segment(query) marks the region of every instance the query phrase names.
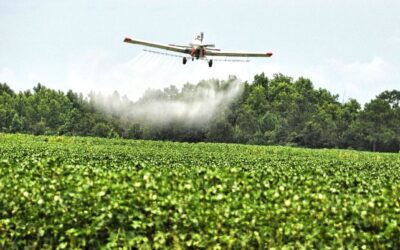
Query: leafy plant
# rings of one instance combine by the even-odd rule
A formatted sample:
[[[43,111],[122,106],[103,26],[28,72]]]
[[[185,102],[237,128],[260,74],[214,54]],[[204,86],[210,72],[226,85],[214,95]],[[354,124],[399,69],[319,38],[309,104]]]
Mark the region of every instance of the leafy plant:
[[[398,249],[400,245],[400,156],[396,154],[381,154],[343,150],[314,150],[285,147],[203,143],[198,144],[115,139],[16,135],[0,134],[0,248],[7,249],[33,248],[56,249],[84,248],[169,249],[217,249],[314,248],[351,248]]]

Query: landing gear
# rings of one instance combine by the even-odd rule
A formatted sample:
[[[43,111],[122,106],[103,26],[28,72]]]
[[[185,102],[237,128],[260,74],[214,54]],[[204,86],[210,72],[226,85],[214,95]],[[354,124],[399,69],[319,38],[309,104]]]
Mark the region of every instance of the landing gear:
[[[208,66],[211,67],[212,67],[213,63],[213,60],[212,59],[208,61]]]
[[[187,58],[185,57],[183,57],[183,62],[182,60],[183,64],[186,64],[187,60]]]

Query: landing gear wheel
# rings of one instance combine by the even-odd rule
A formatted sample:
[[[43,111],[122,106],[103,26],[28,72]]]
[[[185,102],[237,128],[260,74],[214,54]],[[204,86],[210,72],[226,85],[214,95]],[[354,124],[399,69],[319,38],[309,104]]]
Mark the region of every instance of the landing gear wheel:
[[[185,57],[183,57],[183,64],[186,64],[187,60],[187,58]]]
[[[209,60],[208,63],[209,67],[212,67],[213,63],[213,60]]]

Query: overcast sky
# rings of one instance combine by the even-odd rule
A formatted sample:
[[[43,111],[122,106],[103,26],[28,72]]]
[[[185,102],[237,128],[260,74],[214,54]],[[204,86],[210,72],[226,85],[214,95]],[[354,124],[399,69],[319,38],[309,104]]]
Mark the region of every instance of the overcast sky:
[[[202,79],[217,78],[225,79],[230,75],[235,75],[244,80],[251,80],[256,73],[264,72],[268,75],[279,72],[295,77],[303,76],[311,79],[316,87],[325,88],[340,96],[340,101],[355,98],[362,103],[368,101],[384,90],[400,89],[400,0],[256,0],[185,1],[171,0],[100,0],[96,1],[82,0],[0,0],[0,82],[7,82],[13,89],[20,90],[30,89],[39,82],[51,88],[87,93],[92,90],[107,93],[117,90],[121,94],[133,99],[138,98],[147,88],[162,88],[173,84],[179,87],[188,81],[194,83]],[[203,61],[182,65],[181,60],[143,52],[141,47],[121,42],[126,36],[166,43],[188,44],[199,31],[205,32],[205,40],[222,49],[273,52],[273,58],[254,59],[249,63],[216,62],[211,69]]]

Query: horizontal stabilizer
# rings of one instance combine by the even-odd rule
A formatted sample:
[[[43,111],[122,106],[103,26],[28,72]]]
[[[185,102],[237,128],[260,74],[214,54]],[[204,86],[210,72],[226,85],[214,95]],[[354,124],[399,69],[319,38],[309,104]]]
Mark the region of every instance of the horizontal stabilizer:
[[[207,48],[207,50],[212,51],[222,51],[220,49],[214,48]]]

